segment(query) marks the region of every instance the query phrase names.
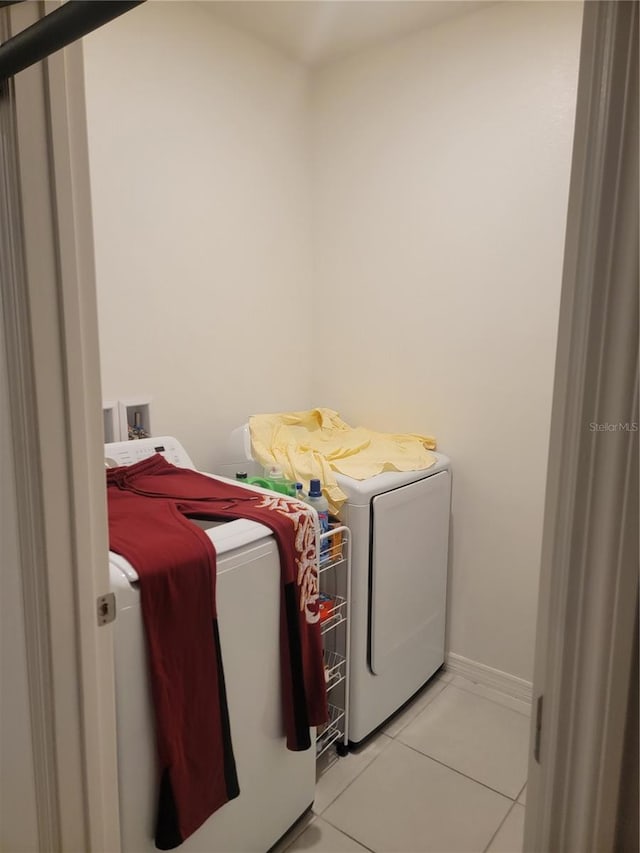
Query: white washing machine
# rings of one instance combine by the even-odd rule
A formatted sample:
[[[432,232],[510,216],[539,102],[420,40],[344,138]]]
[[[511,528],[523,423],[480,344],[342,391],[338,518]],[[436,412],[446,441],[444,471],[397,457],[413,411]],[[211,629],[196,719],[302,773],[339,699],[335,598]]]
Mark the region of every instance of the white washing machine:
[[[281,708],[279,635],[280,567],[277,545],[270,529],[256,522],[242,519],[206,526],[217,553],[217,610],[233,747],[241,794],[213,814],[179,849],[187,853],[265,853],[313,803],[315,782],[315,748],[296,753],[286,749]],[[124,558],[110,551],[111,588],[117,598],[114,636],[120,817],[122,853],[155,852],[153,838],[157,801],[157,775],[153,709],[147,670],[146,648],[136,571]],[[113,463],[127,465],[160,451],[174,465],[195,468],[177,439],[163,437],[105,445],[105,457]]]
[[[350,744],[358,744],[378,728],[420,689],[444,663],[446,595],[451,491],[450,459],[436,452],[436,463],[429,469],[410,472],[386,472],[361,481],[336,474],[339,487],[349,496],[339,515],[352,532],[349,718],[348,735]]]

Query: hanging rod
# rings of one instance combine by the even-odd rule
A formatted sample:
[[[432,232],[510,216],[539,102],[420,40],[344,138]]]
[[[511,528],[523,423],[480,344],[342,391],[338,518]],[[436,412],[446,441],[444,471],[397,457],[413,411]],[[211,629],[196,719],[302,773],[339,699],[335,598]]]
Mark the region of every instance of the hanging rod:
[[[145,0],[69,0],[64,4],[0,45],[0,82],[16,74],[20,71],[41,60],[131,9],[141,4]]]

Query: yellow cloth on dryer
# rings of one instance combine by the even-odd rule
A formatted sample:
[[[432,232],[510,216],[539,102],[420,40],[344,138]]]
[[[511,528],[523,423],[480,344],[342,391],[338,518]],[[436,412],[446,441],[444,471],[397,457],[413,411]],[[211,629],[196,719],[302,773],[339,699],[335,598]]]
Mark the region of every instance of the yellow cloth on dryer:
[[[302,482],[307,489],[311,478],[320,479],[332,513],[336,513],[347,497],[337,484],[334,471],[361,480],[386,471],[409,471],[427,469],[436,462],[435,457],[430,451],[435,449],[437,443],[433,437],[414,434],[394,434],[378,432],[361,427],[354,428],[345,423],[335,411],[323,407],[299,412],[253,415],[249,421],[253,452],[256,459],[264,466],[279,465],[288,479]]]

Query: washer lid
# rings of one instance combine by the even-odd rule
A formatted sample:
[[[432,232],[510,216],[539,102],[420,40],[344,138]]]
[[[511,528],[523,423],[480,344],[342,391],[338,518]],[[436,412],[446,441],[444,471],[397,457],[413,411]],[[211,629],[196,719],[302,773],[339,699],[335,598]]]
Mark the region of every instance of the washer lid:
[[[130,465],[159,453],[172,463],[180,467],[195,469],[192,461],[179,441],[170,435],[145,439],[105,444],[105,461],[110,465]],[[270,528],[258,522],[247,519],[207,521],[194,520],[194,523],[201,527],[213,543],[218,556],[266,538],[272,535]],[[137,572],[125,558],[110,551],[110,562],[122,572],[130,583],[138,581]],[[225,481],[246,489],[264,493],[265,490],[205,472],[198,472],[215,479]]]
[[[193,522],[204,528],[204,531],[214,544],[216,555],[220,557],[227,553],[272,536],[272,531],[263,524],[247,519],[232,520],[219,522],[195,521]],[[109,552],[109,558],[111,565],[117,567],[125,576],[130,583],[136,583],[139,579],[136,570],[124,557],[114,552]]]
[[[437,461],[427,469],[401,472],[393,471],[384,472],[364,480],[356,480],[336,472],[336,479],[338,486],[346,493],[349,505],[368,505],[372,497],[433,475],[450,468],[450,461],[448,457],[442,454],[434,452]]]

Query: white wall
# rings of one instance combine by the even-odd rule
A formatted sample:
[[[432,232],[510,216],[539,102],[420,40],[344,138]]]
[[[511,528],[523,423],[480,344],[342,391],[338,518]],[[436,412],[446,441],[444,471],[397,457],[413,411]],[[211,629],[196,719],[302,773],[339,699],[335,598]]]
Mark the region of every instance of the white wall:
[[[86,83],[100,324],[103,394],[105,400],[148,394],[152,396],[152,427],[155,434],[178,434],[200,467],[214,468],[231,428],[245,421],[251,412],[305,408],[311,404],[310,360],[311,293],[309,287],[309,175],[306,144],[307,70],[260,42],[218,22],[202,3],[145,3],[85,39]]]
[[[328,405],[349,421],[384,430],[433,432],[454,464],[454,528],[450,590],[449,651],[528,681],[531,675],[550,409],[580,37],[581,3],[502,2],[311,71],[210,15],[205,4],[156,2],[141,6],[86,39],[85,52],[104,399],[150,393],[154,433],[178,433],[199,466],[212,467],[222,460],[228,431],[250,413]]]
[[[328,66],[314,75],[311,103],[314,176],[315,289],[325,305],[320,336],[329,356],[314,374],[314,400],[338,409],[347,420],[383,430],[432,432],[453,462],[453,555],[450,580],[449,651],[518,677],[531,680],[550,412],[576,89],[581,15],[580,3],[501,3]]]

